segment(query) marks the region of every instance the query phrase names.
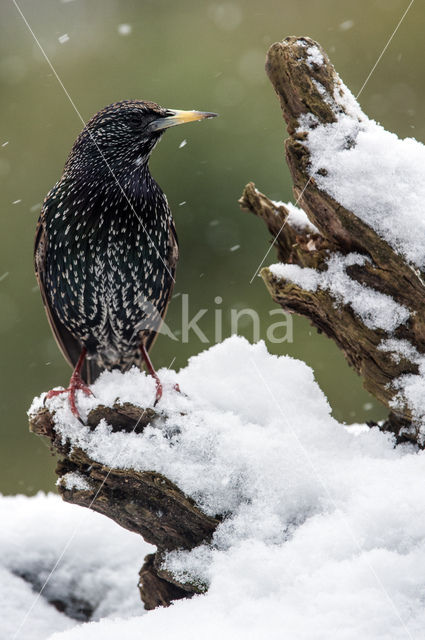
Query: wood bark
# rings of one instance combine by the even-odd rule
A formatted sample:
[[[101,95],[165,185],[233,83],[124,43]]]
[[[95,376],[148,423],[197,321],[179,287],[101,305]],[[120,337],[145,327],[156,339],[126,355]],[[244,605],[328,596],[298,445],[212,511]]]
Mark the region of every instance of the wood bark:
[[[158,606],[167,606],[175,599],[187,597],[205,590],[205,585],[180,583],[162,567],[162,560],[166,552],[178,549],[191,549],[210,540],[220,520],[206,515],[172,482],[162,474],[152,471],[139,472],[131,469],[119,469],[107,467],[88,457],[82,449],[70,447],[70,443],[64,443],[55,430],[54,416],[45,407],[30,418],[30,429],[33,433],[47,437],[53,451],[61,456],[56,468],[59,478],[58,491],[65,501],[92,509],[112,519],[124,528],[139,534],[148,542],[158,547],[156,553],[148,555],[140,572],[139,590],[146,609],[152,609]],[[94,430],[103,418],[116,430],[141,433],[148,423],[154,427],[158,419],[163,420],[153,409],[145,409],[126,403],[115,405],[111,408],[99,406],[88,414],[87,424]],[[77,472],[87,483],[89,489],[67,488],[66,476],[67,472]]]
[[[264,221],[274,239],[274,245],[280,262],[313,268],[320,271],[327,268],[325,263],[333,253],[345,254],[356,251],[369,259],[363,266],[355,265],[347,268],[348,276],[377,291],[387,294],[412,312],[407,323],[397,328],[392,337],[408,340],[421,354],[425,352],[425,275],[413,268],[364,222],[317,186],[314,176],[310,177],[310,154],[305,142],[307,134],[300,125],[300,118],[310,113],[321,124],[336,122],[334,105],[326,97],[337,91],[342,96],[343,88],[333,66],[320,45],[309,38],[290,37],[272,45],[267,54],[266,71],[278,97],[289,135],[285,143],[286,158],[292,178],[295,199],[317,229],[318,233],[297,230],[287,221],[288,211],[284,205],[278,205],[256,190],[253,182],[247,185],[240,200],[242,208],[252,212]],[[382,341],[389,337],[383,330],[370,330],[349,305],[336,300],[328,290],[308,291],[288,280],[279,279],[266,267],[260,273],[273,299],[286,311],[307,317],[316,328],[334,340],[350,364],[363,379],[365,388],[389,408],[389,418],[381,428],[392,430],[400,441],[407,439],[417,442],[419,430],[409,404],[405,402],[395,408],[393,403],[397,390],[395,382],[402,374],[418,374],[418,364],[403,357],[396,361],[388,351],[381,350]],[[307,49],[316,45],[323,57],[323,64],[312,64]],[[352,140],[346,144],[356,144]]]

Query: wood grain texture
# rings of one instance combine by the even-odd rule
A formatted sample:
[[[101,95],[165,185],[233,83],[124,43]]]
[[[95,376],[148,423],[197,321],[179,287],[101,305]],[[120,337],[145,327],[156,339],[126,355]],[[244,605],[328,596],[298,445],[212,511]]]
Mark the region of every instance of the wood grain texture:
[[[161,566],[165,552],[180,549],[191,549],[210,540],[220,520],[204,514],[190,497],[184,494],[176,485],[163,475],[154,471],[136,471],[132,469],[121,469],[108,467],[90,458],[81,448],[73,448],[58,435],[55,429],[54,416],[45,407],[30,417],[30,430],[34,433],[48,438],[53,452],[61,455],[55,471],[59,477],[58,492],[66,502],[89,508],[110,518],[123,527],[142,536],[148,542],[157,547],[157,552],[148,556],[140,572],[140,593],[146,608],[169,605],[175,598],[188,597],[205,589],[205,585],[181,584]],[[94,430],[103,418],[112,426],[113,430],[142,433],[147,424],[154,426],[157,420],[164,420],[152,409],[144,410],[129,403],[115,405],[111,408],[100,405],[88,414],[87,425]],[[68,488],[65,476],[68,472],[77,472],[87,483],[89,489]]]
[[[342,304],[327,290],[308,291],[288,280],[278,278],[267,268],[262,269],[261,275],[273,299],[287,311],[304,316],[319,330],[335,341],[349,363],[363,379],[365,388],[390,409],[389,418],[381,428],[388,429],[395,433],[399,440],[409,439],[416,442],[419,430],[407,401],[394,409],[393,401],[397,391],[393,383],[400,375],[419,372],[417,364],[402,357],[398,361],[380,347],[385,339],[391,337],[408,340],[420,354],[425,353],[425,276],[410,265],[398,254],[368,225],[317,186],[315,179],[310,174],[310,157],[302,122],[307,113],[313,115],[319,124],[328,124],[336,121],[335,113],[344,110],[343,101],[333,104],[329,100],[329,94],[343,96],[344,88],[332,64],[321,46],[309,38],[290,37],[271,46],[267,54],[266,71],[278,97],[289,136],[285,142],[286,158],[292,178],[294,198],[320,233],[314,234],[297,230],[286,220],[287,214],[283,205],[277,207],[271,200],[256,190],[253,183],[247,184],[240,200],[241,206],[261,218],[268,226],[280,262],[324,270],[331,255],[357,252],[367,257],[365,264],[348,267],[346,272],[354,280],[391,297],[410,311],[410,319],[389,336],[384,330],[368,328],[348,304]],[[312,64],[307,49],[316,46],[323,57],[323,64]],[[326,96],[318,90],[320,85],[326,89]],[[355,141],[347,140],[347,145],[354,145]]]

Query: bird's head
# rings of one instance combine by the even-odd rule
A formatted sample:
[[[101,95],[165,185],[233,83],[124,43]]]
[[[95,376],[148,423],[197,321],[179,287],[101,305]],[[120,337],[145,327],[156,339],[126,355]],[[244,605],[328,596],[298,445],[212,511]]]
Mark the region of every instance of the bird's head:
[[[210,118],[218,115],[214,113],[195,111],[186,111],[164,108],[152,102],[139,100],[129,100],[111,104],[94,115],[86,125],[75,142],[65,167],[66,172],[81,169],[90,169],[92,173],[102,172],[111,170],[115,173],[124,170],[128,172],[132,166],[145,166],[154,147],[166,129],[179,124]]]

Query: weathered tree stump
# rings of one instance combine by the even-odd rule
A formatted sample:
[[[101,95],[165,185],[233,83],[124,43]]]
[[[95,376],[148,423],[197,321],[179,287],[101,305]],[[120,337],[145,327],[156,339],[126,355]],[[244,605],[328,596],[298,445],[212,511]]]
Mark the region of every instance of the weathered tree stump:
[[[311,39],[290,37],[271,46],[267,54],[266,71],[279,99],[289,136],[285,143],[286,157],[293,180],[295,198],[317,230],[295,228],[287,220],[289,213],[285,206],[274,202],[256,190],[253,182],[247,185],[240,200],[241,206],[263,219],[274,239],[279,262],[325,271],[330,257],[355,252],[366,257],[365,263],[348,266],[346,272],[351,279],[389,296],[409,311],[409,318],[392,333],[367,327],[350,305],[343,304],[328,290],[318,288],[313,292],[287,279],[276,277],[269,268],[263,268],[260,273],[273,299],[287,311],[307,317],[316,328],[334,340],[356,372],[363,377],[365,388],[390,409],[389,418],[381,428],[393,431],[400,441],[407,439],[422,444],[421,423],[408,401],[398,394],[402,375],[418,373],[418,357],[425,352],[425,275],[415,268],[389,246],[372,228],[317,186],[306,139],[308,134],[302,129],[306,116],[313,117],[317,124],[335,123],[337,114],[344,112],[344,86],[322,48]],[[411,358],[392,352],[391,348],[382,348],[389,338],[407,341],[415,353]],[[310,47],[317,47],[321,63],[316,63],[309,54]],[[347,140],[347,148],[356,144],[356,140]]]
[[[286,310],[306,317],[321,331],[333,339],[343,351],[348,361],[364,379],[365,387],[390,409],[389,418],[381,428],[393,431],[399,441],[408,439],[423,445],[420,421],[408,401],[399,394],[399,381],[405,375],[418,375],[425,349],[425,274],[414,268],[369,226],[318,186],[314,175],[310,175],[310,158],[301,116],[312,115],[321,124],[335,122],[335,112],[345,108],[337,101],[345,89],[321,47],[308,38],[289,38],[271,47],[268,53],[266,70],[279,98],[290,136],[286,143],[286,156],[293,179],[295,196],[315,227],[301,226],[288,222],[289,211],[284,205],[274,203],[248,183],[240,200],[241,206],[263,219],[274,239],[279,261],[323,273],[327,271],[330,257],[356,252],[367,259],[346,266],[346,274],[354,281],[390,297],[407,310],[408,318],[390,333],[381,328],[369,328],[349,303],[345,304],[325,288],[309,289],[276,275],[267,267],[260,273],[273,299]],[[73,447],[55,431],[54,417],[45,407],[30,417],[30,430],[48,438],[52,448],[61,458],[57,466],[59,492],[65,501],[98,511],[157,546],[157,553],[148,555],[140,572],[140,593],[146,609],[169,605],[172,600],[202,592],[206,586],[180,582],[164,568],[162,560],[165,553],[179,549],[190,549],[210,541],[221,520],[207,515],[169,479],[154,471],[110,468],[92,459],[81,449]],[[147,425],[158,426],[163,418],[152,409],[144,409],[127,403],[96,407],[88,416],[87,425],[94,430],[103,418],[114,430],[142,433]],[[391,351],[390,339],[403,341],[409,348],[401,355]],[[308,57],[308,48],[319,47],[320,65]],[[347,140],[347,145],[355,145],[355,140]]]
[[[58,491],[65,501],[91,509],[109,517],[126,529],[139,534],[148,542],[157,547],[157,552],[147,556],[140,572],[140,593],[146,609],[152,609],[158,606],[168,606],[172,600],[191,596],[204,590],[203,585],[181,584],[161,566],[163,553],[178,549],[191,549],[210,540],[219,522],[198,509],[192,499],[184,494],[177,486],[164,476],[154,471],[139,472],[132,469],[116,469],[107,467],[89,458],[83,450],[64,444],[55,430],[54,417],[46,407],[30,417],[30,431],[48,438],[53,451],[61,456],[56,469],[59,478]],[[161,417],[152,409],[145,409],[126,403],[122,405],[115,404],[113,408],[99,406],[90,412],[86,423],[94,430],[103,418],[116,430],[141,433],[148,424],[153,424]],[[67,474],[73,474],[78,480],[70,485]]]

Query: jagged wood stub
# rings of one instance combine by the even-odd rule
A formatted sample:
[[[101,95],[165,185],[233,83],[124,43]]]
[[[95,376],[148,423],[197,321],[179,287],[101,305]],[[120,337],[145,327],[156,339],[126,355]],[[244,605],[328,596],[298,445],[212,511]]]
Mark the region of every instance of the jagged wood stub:
[[[283,205],[278,206],[254,188],[253,182],[247,185],[240,200],[241,206],[263,219],[272,235],[280,262],[322,270],[333,251],[344,254],[355,251],[371,259],[361,266],[355,265],[347,268],[348,275],[359,282],[389,296],[409,309],[411,314],[407,323],[398,327],[392,337],[408,340],[421,353],[425,353],[425,296],[424,275],[414,269],[365,223],[319,188],[309,172],[310,160],[308,148],[304,143],[307,134],[300,125],[300,118],[309,114],[315,116],[320,124],[336,122],[336,114],[344,111],[343,104],[330,100],[328,96],[343,95],[344,90],[332,64],[319,44],[308,38],[290,37],[271,46],[267,54],[266,71],[279,99],[289,136],[285,143],[286,157],[293,182],[294,196],[318,230],[318,234],[297,231],[286,220],[288,213]],[[392,382],[402,374],[419,372],[417,365],[401,357],[398,362],[389,353],[378,348],[382,340],[389,337],[383,330],[372,330],[366,327],[350,306],[340,303],[326,290],[308,291],[290,281],[277,278],[265,267],[261,275],[273,299],[287,311],[307,317],[317,328],[335,341],[348,361],[363,378],[365,388],[390,409],[389,417],[382,428],[390,430],[401,440],[406,439],[416,441],[418,430],[413,420],[410,407],[406,404],[395,409],[391,405],[396,392]],[[308,49],[316,45],[323,57],[323,64],[317,64],[308,59]],[[325,87],[326,93],[319,91],[320,86]],[[346,143],[352,145],[356,142],[351,140]],[[324,171],[319,166],[316,172]]]
[[[180,549],[191,549],[203,543],[209,542],[220,520],[203,514],[190,497],[186,496],[177,486],[162,474],[152,471],[139,472],[132,469],[110,468],[90,458],[82,449],[73,448],[55,432],[54,416],[44,407],[30,418],[30,430],[49,439],[52,450],[60,455],[56,470],[59,477],[58,490],[64,500],[96,511],[110,518],[126,529],[139,534],[148,542],[157,547],[157,552],[147,556],[140,572],[139,590],[146,609],[152,609],[158,606],[168,606],[173,600],[204,591],[206,586],[186,583],[181,584],[161,566],[165,552]],[[145,410],[128,403],[115,405],[111,408],[100,405],[90,412],[86,423],[92,430],[104,419],[116,430],[141,433],[148,424],[155,427],[156,422],[165,419],[152,409]],[[88,489],[68,488],[65,476],[68,472],[76,472],[88,485]]]

